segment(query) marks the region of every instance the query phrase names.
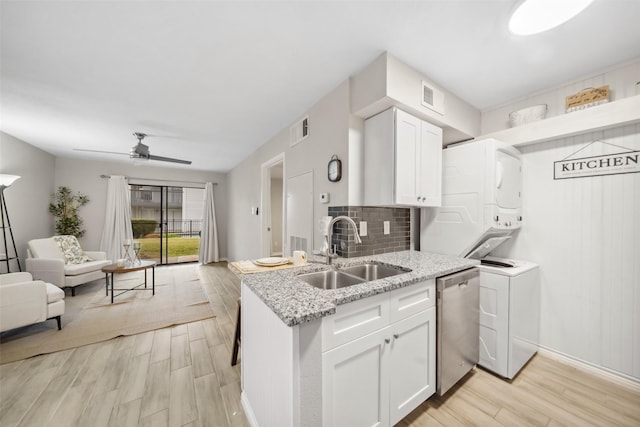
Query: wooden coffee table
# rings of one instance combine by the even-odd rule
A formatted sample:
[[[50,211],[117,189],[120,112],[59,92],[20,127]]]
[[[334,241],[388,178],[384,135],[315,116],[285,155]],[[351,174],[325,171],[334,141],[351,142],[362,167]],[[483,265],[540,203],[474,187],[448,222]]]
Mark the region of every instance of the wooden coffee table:
[[[115,263],[102,268],[102,272],[106,274],[106,294],[108,297],[109,291],[109,285],[111,288],[111,303],[114,303],[114,297],[133,290],[152,290],[152,295],[155,295],[155,271],[156,261],[143,260],[139,262],[126,264],[125,266],[119,266]],[[143,270],[145,275],[144,282],[131,288],[119,288],[114,289],[114,274],[119,274]],[[147,289],[147,270],[152,269],[152,289]],[[114,296],[114,290],[123,291]],[[144,289],[139,288],[144,285]]]

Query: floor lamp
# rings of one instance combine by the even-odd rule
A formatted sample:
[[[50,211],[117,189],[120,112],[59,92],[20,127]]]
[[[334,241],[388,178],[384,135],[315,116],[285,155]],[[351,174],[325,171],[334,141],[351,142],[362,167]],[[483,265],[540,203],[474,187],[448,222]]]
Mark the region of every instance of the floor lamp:
[[[7,209],[4,193],[5,189],[11,186],[21,176],[14,175],[0,174],[0,194],[1,224],[3,236],[4,253],[0,254],[0,261],[6,261],[7,273],[11,272],[10,265],[10,261],[15,259],[17,261],[18,271],[21,271],[20,263],[12,231]],[[7,231],[8,229],[13,249],[14,256],[9,256],[7,237]]]

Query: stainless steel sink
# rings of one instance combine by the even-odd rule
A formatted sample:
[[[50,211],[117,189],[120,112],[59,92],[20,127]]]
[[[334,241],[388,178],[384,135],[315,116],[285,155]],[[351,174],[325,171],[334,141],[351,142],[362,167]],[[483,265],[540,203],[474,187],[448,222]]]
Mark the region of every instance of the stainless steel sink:
[[[334,270],[316,272],[303,274],[296,276],[301,280],[317,288],[324,289],[336,289],[350,286],[364,282],[364,280],[349,274],[346,274],[340,271]]]
[[[371,281],[393,276],[407,272],[408,270],[399,267],[395,267],[373,263],[366,263],[364,264],[343,268],[339,271],[361,278],[365,281]]]
[[[366,263],[364,264],[341,268],[336,270],[329,270],[311,273],[301,274],[296,276],[301,280],[317,288],[324,289],[335,289],[342,288],[365,282],[393,276],[411,271],[403,268],[373,263]]]

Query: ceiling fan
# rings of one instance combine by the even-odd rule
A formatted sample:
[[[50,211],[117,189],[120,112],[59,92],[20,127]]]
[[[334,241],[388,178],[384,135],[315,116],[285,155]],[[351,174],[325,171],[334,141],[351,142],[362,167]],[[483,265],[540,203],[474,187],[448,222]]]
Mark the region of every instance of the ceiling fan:
[[[138,159],[162,161],[175,163],[186,164],[190,165],[192,162],[187,160],[183,160],[169,157],[158,156],[150,154],[148,146],[142,143],[143,139],[149,135],[139,132],[134,132],[133,135],[138,139],[138,143],[130,149],[129,153],[116,152],[84,149],[72,149],[76,151],[94,152],[101,153],[127,155],[132,159]]]

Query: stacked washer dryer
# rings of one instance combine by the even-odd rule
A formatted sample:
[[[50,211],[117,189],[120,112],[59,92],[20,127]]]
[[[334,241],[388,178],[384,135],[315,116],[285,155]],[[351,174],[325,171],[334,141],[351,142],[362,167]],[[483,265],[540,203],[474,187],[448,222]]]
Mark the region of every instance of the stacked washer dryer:
[[[539,287],[538,266],[529,262],[495,258],[488,255],[500,245],[511,238],[514,231],[520,228],[522,220],[521,207],[521,160],[519,150],[494,138],[454,145],[443,150],[443,173],[442,206],[438,208],[422,208],[421,213],[421,227],[420,250],[453,255],[481,260],[480,271],[480,298],[479,365],[494,372],[503,377],[512,378],[536,352],[539,334]]]

